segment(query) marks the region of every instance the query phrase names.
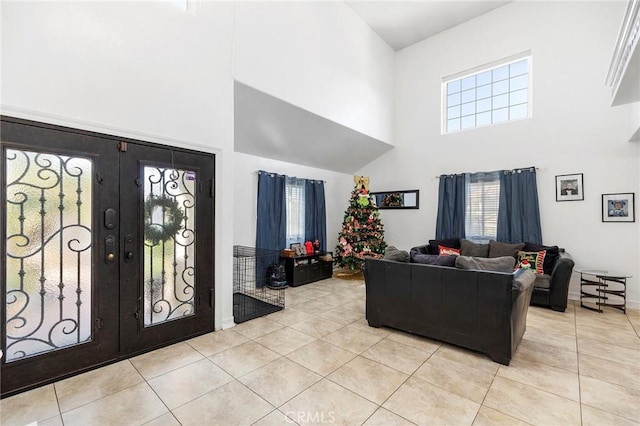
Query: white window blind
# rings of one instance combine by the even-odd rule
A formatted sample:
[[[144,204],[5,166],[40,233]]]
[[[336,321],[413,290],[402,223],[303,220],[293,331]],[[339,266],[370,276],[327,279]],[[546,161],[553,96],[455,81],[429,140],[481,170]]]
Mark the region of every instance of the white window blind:
[[[500,189],[499,172],[493,172],[491,173],[477,173],[467,175],[466,190],[466,194],[467,200],[466,204],[465,227],[466,238],[474,242],[485,243],[492,239],[496,240]]]
[[[286,194],[286,228],[287,226],[286,240],[287,248],[292,243],[304,243],[305,239],[305,180],[292,177],[287,177],[285,186]]]

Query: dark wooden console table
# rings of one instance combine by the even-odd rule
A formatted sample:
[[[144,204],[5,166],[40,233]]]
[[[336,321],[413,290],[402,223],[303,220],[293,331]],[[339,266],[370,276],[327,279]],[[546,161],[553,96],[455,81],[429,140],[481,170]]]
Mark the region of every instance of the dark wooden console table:
[[[602,307],[606,306],[618,309],[626,313],[626,281],[632,275],[603,270],[589,270],[585,269],[575,271],[580,273],[581,299],[581,307],[599,312],[603,312]]]
[[[285,265],[286,278],[289,286],[297,286],[333,277],[332,276],[333,268],[333,261],[322,261],[320,257],[331,253],[327,252],[320,252],[312,255],[291,257],[280,257]]]

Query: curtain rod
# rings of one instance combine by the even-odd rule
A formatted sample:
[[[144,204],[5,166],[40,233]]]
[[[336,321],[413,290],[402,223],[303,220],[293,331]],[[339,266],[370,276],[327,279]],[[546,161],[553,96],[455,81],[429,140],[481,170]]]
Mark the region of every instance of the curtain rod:
[[[272,172],[270,172],[262,170],[258,170],[254,173],[260,174],[263,173],[268,175],[275,176],[289,177],[297,179],[302,179],[326,183],[326,181],[325,180],[317,179],[299,178],[295,176],[289,176]]]
[[[529,167],[523,167],[511,169],[499,170],[487,172],[465,172],[465,173],[474,174],[487,174],[499,172],[509,172],[514,173],[519,172],[523,170],[532,170],[530,169],[540,170],[540,168],[531,166]],[[444,176],[454,176],[457,174],[447,174]],[[442,175],[434,177],[438,180]]]

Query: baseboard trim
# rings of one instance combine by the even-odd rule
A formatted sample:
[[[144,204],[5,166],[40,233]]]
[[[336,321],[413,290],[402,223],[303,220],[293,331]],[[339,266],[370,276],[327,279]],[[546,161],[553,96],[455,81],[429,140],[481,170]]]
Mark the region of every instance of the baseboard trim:
[[[222,330],[234,327],[236,325],[234,321],[234,317],[232,316],[221,319],[223,320],[222,321],[221,328]]]

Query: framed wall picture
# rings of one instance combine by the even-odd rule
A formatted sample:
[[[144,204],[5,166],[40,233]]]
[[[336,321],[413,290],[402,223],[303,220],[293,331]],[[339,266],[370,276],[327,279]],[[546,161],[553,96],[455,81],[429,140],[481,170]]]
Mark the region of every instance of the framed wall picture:
[[[582,172],[577,174],[572,174],[556,176],[556,201],[577,201],[584,200],[584,193],[583,176]]]
[[[635,222],[635,193],[616,193],[612,194],[602,194],[602,222]]]
[[[380,209],[419,209],[419,190],[402,190],[400,191],[371,192],[372,199],[374,206]]]

